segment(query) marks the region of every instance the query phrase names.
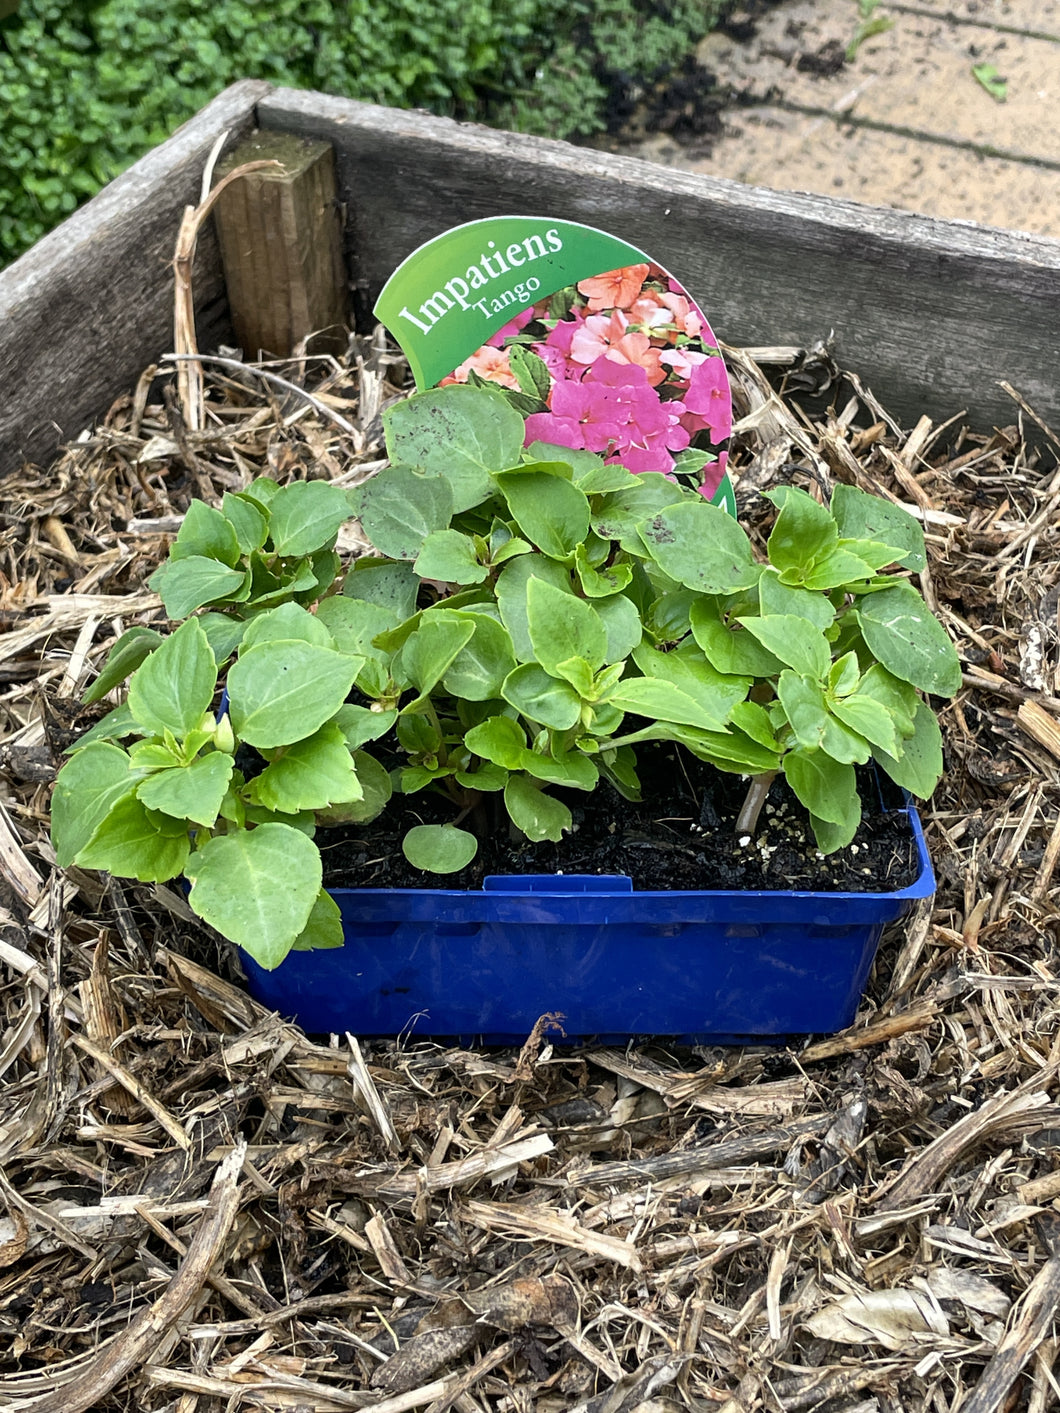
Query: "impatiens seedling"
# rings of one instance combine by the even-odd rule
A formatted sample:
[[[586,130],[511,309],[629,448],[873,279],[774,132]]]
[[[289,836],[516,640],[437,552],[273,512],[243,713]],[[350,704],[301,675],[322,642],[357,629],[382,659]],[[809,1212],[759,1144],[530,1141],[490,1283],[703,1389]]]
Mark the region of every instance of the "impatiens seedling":
[[[155,582],[180,626],[169,638],[138,628],[121,638],[88,698],[95,700],[130,676],[126,699],[84,738],[60,774],[52,811],[58,860],[145,880],[188,877],[192,909],[270,969],[291,949],[340,943],[339,909],[323,889],[317,826],[374,818],[394,793],[432,792],[451,802],[450,822],[412,828],[402,846],[413,867],[441,875],[465,868],[499,815],[529,841],[560,840],[572,817],[556,788],[590,793],[604,779],[629,800],[639,798],[637,745],[670,740],[723,771],[751,777],[739,830],[750,830],[771,781],[782,773],[808,812],[820,849],[832,852],[851,841],[861,814],[854,766],[871,761],[912,794],[930,796],[942,768],[938,724],[923,694],[950,696],[960,685],[959,664],[949,640],[905,574],[924,567],[923,535],[913,517],[850,486],[836,486],[829,508],[790,486],[768,493],[778,512],[764,563],[737,522],[671,475],[631,472],[616,454],[553,444],[495,387],[454,384],[413,396],[385,414],[389,465],[355,492],[355,510],[378,553],[354,562],[340,582],[333,540],[348,509],[344,493],[320,482],[269,490],[260,481],[216,510],[194,504]]]

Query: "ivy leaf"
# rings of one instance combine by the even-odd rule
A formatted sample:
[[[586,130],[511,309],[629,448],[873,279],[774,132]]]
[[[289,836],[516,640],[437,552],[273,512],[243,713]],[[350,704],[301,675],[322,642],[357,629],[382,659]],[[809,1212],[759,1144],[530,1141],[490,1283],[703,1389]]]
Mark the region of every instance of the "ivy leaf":
[[[654,561],[671,579],[701,593],[726,594],[757,584],[763,568],[754,562],[749,539],[736,521],[724,510],[699,499],[668,507],[637,527],[641,540]]]
[[[857,615],[865,642],[871,652],[890,673],[925,692],[947,697],[953,696],[961,687],[961,671],[958,657],[946,632],[913,587],[900,580],[891,587],[863,598],[857,602]]]
[[[240,830],[208,840],[188,861],[187,873],[193,880],[188,902],[195,912],[224,936],[246,950],[260,966],[270,971],[279,964],[306,927],[322,886],[322,866],[318,847],[301,830],[283,823],[265,823],[251,830]]]
[[[513,822],[531,842],[560,841],[564,832],[572,827],[572,816],[566,805],[541,791],[522,775],[512,775],[504,788],[505,805]]]
[[[414,565],[415,572],[420,578],[464,585],[483,582],[487,575],[487,569],[479,562],[474,543],[470,537],[454,529],[434,531],[425,538]]]
[[[392,405],[383,415],[387,453],[392,461],[444,476],[451,490],[452,514],[477,506],[494,492],[490,474],[517,465],[521,457],[525,422],[517,411],[489,392],[462,385],[451,385],[431,390]]]
[[[276,491],[269,506],[269,535],[277,554],[287,557],[312,555],[315,551],[330,547],[340,527],[352,515],[350,501],[342,489],[324,481],[296,481]]]
[[[59,868],[69,867],[83,846],[87,844],[96,828],[120,799],[133,794],[142,772],[131,772],[129,756],[120,748],[102,741],[95,741],[78,750],[59,772],[51,802],[51,834]]]
[[[223,513],[200,500],[191,500],[178,533],[170,548],[169,557],[172,562],[194,556],[200,556],[219,561],[230,568],[239,561],[240,549],[235,529]]]
[[[228,672],[231,723],[239,739],[261,749],[288,745],[312,735],[342,707],[364,660],[301,641],[269,640],[245,652]]]
[[[130,628],[119,637],[110,650],[106,662],[96,679],[82,695],[81,702],[86,705],[99,701],[137,669],[146,658],[163,640],[162,634],[145,626],[138,625]]]
[[[474,835],[451,825],[419,825],[409,830],[402,842],[402,851],[412,866],[423,871],[444,874],[458,872],[471,862],[477,852],[478,842]]]
[[[116,876],[133,878],[143,882],[162,882],[179,875],[183,870],[190,851],[186,822],[148,809],[139,799],[130,794],[120,799],[97,826],[88,842],[78,853],[76,861],[80,867],[103,869]]]
[[[306,926],[291,945],[291,951],[333,950],[344,946],[344,933],[341,911],[336,901],[323,887],[314,903]]]
[[[161,597],[169,619],[184,619],[196,609],[207,604],[226,601],[246,586],[247,575],[241,570],[230,568],[215,559],[194,555],[178,560],[167,560],[150,577],[148,584]]]
[[[147,809],[159,812],[180,820],[190,820],[205,827],[212,827],[216,820],[229,785],[233,769],[233,757],[222,751],[214,751],[185,765],[169,767],[155,773],[137,787],[137,796]]]
[[[216,663],[206,635],[199,623],[193,619],[184,623],[153,652],[137,670],[130,681],[128,705],[133,715],[149,734],[163,735],[167,730],[180,739],[199,726],[212,701],[217,675]]]
[[[395,463],[384,468],[360,487],[357,496],[358,513],[365,533],[373,546],[384,555],[397,560],[415,560],[429,534],[448,527],[454,511],[452,488],[449,482],[441,472],[428,473],[407,465]]]
[[[284,749],[249,785],[246,795],[251,802],[282,813],[297,813],[304,810],[315,810],[362,799],[362,791],[342,729],[336,722],[328,722],[310,737],[296,742]]]

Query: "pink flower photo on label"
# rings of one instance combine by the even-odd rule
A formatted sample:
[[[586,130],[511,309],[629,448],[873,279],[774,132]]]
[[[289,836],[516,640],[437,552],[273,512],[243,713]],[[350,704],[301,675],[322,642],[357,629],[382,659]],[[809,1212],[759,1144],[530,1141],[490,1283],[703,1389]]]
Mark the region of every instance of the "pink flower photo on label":
[[[502,387],[526,420],[526,445],[538,441],[592,452],[635,473],[696,474],[701,494],[712,498],[721,483],[728,457],[725,445],[732,431],[731,397],[725,365],[706,319],[681,285],[663,269],[645,261],[586,278],[520,311],[442,383],[488,381]]]

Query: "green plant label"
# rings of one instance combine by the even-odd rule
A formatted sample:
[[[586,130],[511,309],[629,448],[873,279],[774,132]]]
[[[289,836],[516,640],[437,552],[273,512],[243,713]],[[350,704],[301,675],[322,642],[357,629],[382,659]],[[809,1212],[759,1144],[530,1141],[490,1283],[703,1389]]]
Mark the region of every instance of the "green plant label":
[[[409,255],[385,284],[374,311],[404,349],[419,390],[455,383],[496,386],[525,419],[526,441],[590,453],[631,471],[694,476],[703,495],[735,516],[735,502],[726,467],[732,422],[731,393],[723,359],[706,317],[682,286],[664,267],[624,240],[586,225],[543,217],[507,216],[469,222],[441,234]]]

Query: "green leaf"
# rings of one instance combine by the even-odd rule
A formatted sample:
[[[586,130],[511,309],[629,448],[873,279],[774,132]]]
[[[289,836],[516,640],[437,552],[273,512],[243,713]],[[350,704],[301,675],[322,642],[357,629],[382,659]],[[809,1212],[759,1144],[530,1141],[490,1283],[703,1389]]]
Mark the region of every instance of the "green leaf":
[[[706,704],[667,681],[656,678],[641,677],[622,680],[608,698],[609,706],[654,720],[686,725],[721,733],[725,731],[724,716],[720,716]]]
[[[643,636],[641,620],[635,604],[625,594],[616,594],[607,598],[594,600],[591,609],[603,625],[607,640],[604,662],[608,664],[620,662],[627,658],[640,642]]]
[[[523,393],[538,399],[544,408],[547,404],[547,398],[552,384],[547,366],[541,357],[530,350],[518,345],[512,345],[509,354],[510,366]]]
[[[561,472],[565,478],[579,484],[583,480],[596,474],[605,467],[602,456],[582,449],[576,449],[540,441],[536,441],[525,447],[523,454],[527,463],[540,462],[555,462],[565,466],[568,470]],[[615,483],[625,485],[631,478],[631,473],[625,472],[626,479]],[[591,493],[582,485],[586,494]],[[617,468],[606,468],[613,471]]]
[[[599,508],[593,510],[591,521],[593,531],[604,540],[618,540],[626,551],[641,557],[646,553],[638,527],[658,512],[686,501],[689,495],[683,488],[659,473],[643,473],[634,477],[631,484],[603,497]]]
[[[297,828],[281,823],[266,823],[252,830],[240,830],[210,839],[191,858],[187,872],[194,880],[188,900],[193,910],[220,933],[247,951],[264,969],[277,967],[306,927],[322,886],[322,864],[317,846]]]
[[[465,746],[476,755],[496,765],[509,770],[520,769],[526,748],[526,735],[521,726],[508,716],[495,716],[472,728],[465,735]]]
[[[728,594],[757,583],[763,569],[753,561],[750,542],[739,524],[724,510],[700,499],[669,507],[637,527],[640,537],[653,560],[671,579],[701,593]]]
[[[388,772],[377,760],[366,752],[358,750],[354,752],[353,759],[358,780],[362,790],[362,798],[317,811],[316,818],[320,823],[326,825],[369,822],[378,816],[390,801],[393,791],[392,781]]]
[[[296,813],[306,810],[316,810],[361,799],[362,793],[343,732],[335,722],[328,722],[312,736],[286,747],[249,785],[246,796],[251,802],[282,813]]]
[[[646,642],[633,651],[633,658],[641,672],[647,677],[668,681],[706,708],[718,721],[726,722],[735,706],[744,700],[751,685],[751,679],[746,676],[731,676],[718,673],[701,652],[684,648],[664,653]]]
[[[905,569],[919,573],[927,565],[923,531],[918,521],[901,507],[867,493],[855,487],[839,484],[833,491],[831,509],[841,537],[848,539],[870,540],[902,548],[906,553],[897,562]]]
[[[396,463],[383,469],[358,489],[358,511],[364,531],[373,546],[384,555],[400,560],[415,560],[429,535],[448,527],[454,511],[451,484],[441,472],[428,473],[407,465]]]
[[[574,467],[574,480],[577,487],[588,496],[599,495],[621,491],[627,491],[636,486],[638,477],[619,464],[603,464],[599,458],[590,453],[585,453],[586,457],[593,456],[593,460],[596,464],[579,471],[578,465]],[[534,447],[527,449],[532,455]],[[533,445],[540,446],[540,442]]]
[[[399,718],[396,708],[378,711],[357,704],[347,703],[339,708],[334,720],[343,733],[346,743],[350,750],[355,750],[361,746],[386,734]]]
[[[415,612],[420,583],[411,564],[374,561],[370,557],[356,562],[346,577],[342,592],[345,597],[373,603],[393,613],[397,622],[403,622]]]
[[[79,749],[59,772],[51,802],[51,835],[59,868],[67,868],[90,839],[96,828],[120,799],[133,793],[143,773],[131,771],[129,758],[125,751],[113,745],[97,740]]]
[[[895,677],[879,664],[873,664],[863,676],[857,690],[860,697],[873,699],[883,705],[893,720],[900,738],[913,735],[915,714],[917,710],[919,699],[913,687]]]
[[[818,684],[789,670],[785,670],[780,675],[777,685],[777,695],[796,739],[803,748],[811,751],[821,747],[828,725],[828,710],[823,691]]]
[[[958,657],[948,636],[915,589],[908,583],[899,581],[892,587],[858,600],[857,613],[865,643],[876,658],[895,676],[926,692],[946,697],[953,696],[961,687],[961,671]]]
[[[831,697],[847,697],[857,689],[860,679],[859,661],[855,652],[849,651],[833,663],[828,674],[828,691]]]
[[[941,776],[943,767],[942,738],[935,715],[926,703],[919,701],[915,714],[913,735],[901,743],[901,756],[897,757],[879,749],[874,750],[873,755],[881,767],[896,784],[921,799],[930,798]]]
[[[235,534],[240,552],[247,555],[262,548],[268,536],[269,524],[267,517],[256,502],[245,494],[226,492],[223,497],[222,504],[223,515],[230,524]]]
[[[447,693],[464,701],[490,700],[500,695],[502,683],[517,664],[510,635],[501,622],[485,614],[459,612],[453,615],[461,621],[471,623],[474,629],[473,636],[454,658],[444,675],[443,684]]]
[[[715,669],[724,674],[748,675],[768,678],[782,671],[782,663],[741,626],[741,620],[734,617],[729,619],[716,598],[704,596],[692,602],[689,617],[693,638]]]
[[[342,489],[327,482],[315,480],[294,482],[276,491],[269,507],[269,532],[272,544],[277,553],[286,557],[309,555],[332,544],[340,526],[352,516],[349,498]]]
[[[983,89],[997,102],[1005,102],[1007,98],[1007,79],[1001,76],[995,65],[988,62],[980,62],[972,65],[971,70],[973,76]]]
[[[219,613],[207,613],[197,620],[205,633],[218,667],[226,662],[239,646],[247,626],[246,620],[233,618]]]
[[[275,640],[300,640],[320,647],[335,648],[335,642],[325,623],[302,607],[292,601],[254,616],[246,626],[240,648],[241,655],[262,643]]]
[[[865,539],[840,539],[837,545],[837,550],[849,552],[874,571],[893,564],[899,564],[904,557],[902,548]]]
[[[288,745],[312,735],[342,707],[363,660],[300,641],[272,640],[246,651],[230,669],[227,680],[232,724],[238,738],[256,747],[267,748]]]
[[[161,597],[169,619],[184,619],[196,609],[207,604],[225,601],[245,585],[246,576],[242,570],[229,568],[215,559],[199,556],[192,556],[178,560],[167,560],[150,577],[148,584]]]
[[[114,740],[140,733],[141,729],[132,714],[126,701],[110,711],[81,737],[65,750],[64,754],[72,754],[93,742]]]
[[[822,820],[811,813],[810,822],[819,851],[826,855],[834,852],[848,845],[856,835],[860,819],[860,810],[856,818],[852,813],[844,824],[837,824]]]
[[[790,614],[779,614],[760,617],[742,617],[738,620],[771,654],[803,676],[820,679],[828,672],[831,661],[831,648],[822,631],[811,623]]]
[[[556,677],[558,664],[574,657],[584,658],[594,671],[604,664],[607,651],[607,634],[600,619],[589,604],[539,578],[531,577],[527,585],[527,624],[530,641],[536,659],[547,672]]]
[[[409,830],[402,842],[402,850],[409,863],[415,868],[428,872],[443,874],[458,872],[469,864],[477,852],[478,841],[473,834],[450,825],[419,825]]]
[[[477,506],[494,492],[490,473],[517,465],[523,448],[524,420],[516,410],[489,392],[462,385],[453,385],[427,391],[392,405],[383,415],[387,451],[391,460],[445,476],[451,488],[453,514]]]
[[[561,802],[545,794],[522,775],[513,775],[505,785],[504,796],[505,805],[514,824],[531,842],[560,841],[564,831],[570,829],[573,821],[569,809]]]
[[[600,695],[593,670],[583,658],[573,657],[556,665],[555,671],[557,676],[572,686],[581,698],[592,701]],[[613,681],[609,681],[607,691],[614,685]]]
[[[255,479],[239,494],[248,498],[263,509],[267,509],[280,489],[278,483],[268,476],[262,476]]]
[[[78,853],[76,861],[80,867],[102,869],[114,875],[136,879],[143,882],[165,881],[182,873],[190,851],[186,822],[150,810],[132,794],[119,800],[95,829],[90,840]]]
[[[475,631],[475,624],[463,621],[454,614],[442,611],[424,613],[419,628],[407,639],[401,654],[402,667],[423,697],[429,694],[446,673],[456,657],[472,638]]]
[[[332,896],[322,887],[314,903],[306,926],[290,947],[292,951],[332,950],[344,946],[344,932],[340,908]]]
[[[530,639],[527,611],[527,587],[532,578],[539,579],[573,596],[569,573],[558,563],[538,554],[519,556],[506,566],[498,577],[496,585],[496,599],[503,622],[511,637],[516,657],[519,661],[534,661],[536,655]]]
[[[471,584],[483,582],[487,575],[487,570],[478,560],[474,543],[470,537],[455,530],[436,530],[425,538],[414,565],[415,572],[420,578],[436,580],[445,583]]]
[[[179,739],[198,726],[211,705],[217,677],[217,668],[206,634],[195,619],[183,624],[154,651],[137,670],[130,681],[128,704],[133,715],[148,733],[161,734],[168,730]]]
[[[627,563],[614,564],[598,570],[589,563],[586,548],[582,543],[575,547],[575,568],[583,592],[590,598],[604,598],[619,592],[629,587],[633,574],[632,566]]]
[[[901,747],[901,740],[891,713],[879,702],[859,693],[829,703],[831,712],[841,722],[876,747],[892,755],[897,755]]]
[[[835,607],[823,593],[787,585],[781,582],[776,572],[767,569],[762,575],[758,587],[762,615],[792,615],[803,618],[822,630],[830,627],[835,618]]]
[[[772,726],[769,714],[763,706],[751,701],[742,701],[732,708],[729,719],[730,724],[746,734],[755,742],[773,752],[780,751],[780,746]]]
[[[531,720],[556,730],[568,729],[576,724],[581,714],[581,697],[566,681],[558,680],[536,663],[528,663],[518,667],[509,674],[502,685],[502,695],[506,701]]]
[[[846,550],[836,547],[817,560],[806,573],[803,582],[807,589],[827,591],[837,588],[858,583],[871,577],[872,571],[869,564]]]
[[[137,796],[145,807],[180,820],[190,820],[205,827],[213,827],[229,785],[233,769],[233,757],[224,752],[214,751],[185,765],[180,765],[159,771],[137,786]]]
[[[176,538],[170,548],[169,557],[172,562],[194,556],[199,556],[218,561],[227,566],[235,566],[239,560],[240,548],[235,530],[223,513],[199,500],[191,500]]]
[[[764,493],[780,510],[768,542],[767,549],[771,565],[781,572],[791,569],[806,569],[833,548],[838,537],[837,527],[830,513],[805,492],[789,485]]]
[[[83,704],[88,705],[100,700],[110,691],[129,676],[163,640],[162,634],[145,626],[133,626],[120,636],[110,650],[106,662],[96,679],[83,694],[81,700]]]
[[[547,755],[528,750],[524,753],[522,763],[524,770],[533,777],[551,784],[588,791],[594,790],[599,778],[599,769],[589,757],[579,751],[567,751],[557,756]]]
[[[566,479],[531,466],[499,475],[494,478],[506,500],[512,517],[525,537],[547,556],[557,560],[566,559],[585,538],[589,527],[590,512],[588,498]],[[541,467],[557,463],[536,463]]]
[[[855,829],[861,810],[853,765],[838,763],[822,751],[805,751],[801,749],[787,752],[783,760],[784,773],[796,796],[811,814],[827,822],[847,828],[853,819]]]

